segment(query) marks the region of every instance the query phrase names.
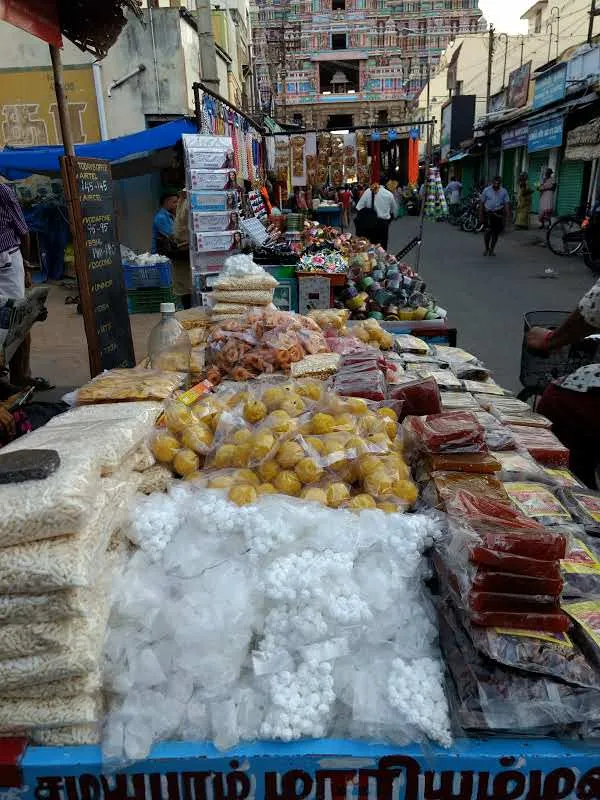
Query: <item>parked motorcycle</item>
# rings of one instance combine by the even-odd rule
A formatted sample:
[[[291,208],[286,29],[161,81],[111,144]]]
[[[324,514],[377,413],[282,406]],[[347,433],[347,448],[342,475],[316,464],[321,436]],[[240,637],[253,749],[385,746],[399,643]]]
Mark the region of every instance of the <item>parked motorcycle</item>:
[[[595,274],[600,274],[600,203],[597,203],[593,208],[589,216],[585,218],[582,224],[582,228],[584,240],[583,255],[586,266]]]

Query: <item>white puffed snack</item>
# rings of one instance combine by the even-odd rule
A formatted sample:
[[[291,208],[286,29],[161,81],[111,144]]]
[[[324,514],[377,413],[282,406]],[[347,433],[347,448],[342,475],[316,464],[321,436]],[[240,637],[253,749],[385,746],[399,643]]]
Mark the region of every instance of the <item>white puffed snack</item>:
[[[28,732],[28,737],[32,744],[42,746],[66,747],[84,745],[95,745],[99,743],[101,739],[101,726],[98,724],[90,724],[88,725],[77,725],[71,726],[51,727],[44,729],[35,729]]]
[[[28,730],[34,728],[52,727],[95,723],[99,720],[102,712],[102,702],[99,695],[94,696],[84,695],[70,698],[46,698],[42,700],[7,700],[0,702],[0,731]]]
[[[32,700],[49,697],[54,698],[68,698],[80,695],[94,695],[102,689],[102,677],[101,672],[98,668],[86,675],[64,680],[19,687],[11,690],[1,689],[0,694],[0,703],[4,700],[12,700],[27,699]]]

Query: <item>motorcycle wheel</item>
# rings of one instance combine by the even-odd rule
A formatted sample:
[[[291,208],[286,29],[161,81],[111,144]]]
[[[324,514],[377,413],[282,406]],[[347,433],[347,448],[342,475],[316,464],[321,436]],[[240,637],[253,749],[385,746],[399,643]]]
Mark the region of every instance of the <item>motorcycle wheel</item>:
[[[594,275],[600,275],[600,260],[593,258],[589,252],[584,252],[584,262]]]
[[[463,219],[461,228],[465,232],[471,233],[475,232],[476,227],[476,223],[474,219],[470,214]]]

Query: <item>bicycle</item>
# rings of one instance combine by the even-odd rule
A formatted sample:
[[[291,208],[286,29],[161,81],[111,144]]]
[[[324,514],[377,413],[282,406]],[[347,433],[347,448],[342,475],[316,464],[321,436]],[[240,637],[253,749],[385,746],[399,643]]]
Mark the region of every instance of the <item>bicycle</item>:
[[[573,345],[569,345],[549,353],[539,353],[528,348],[527,335],[532,328],[537,327],[556,329],[570,316],[570,312],[556,311],[533,311],[524,314],[524,333],[521,358],[520,379],[523,389],[518,396],[520,400],[531,403],[534,410],[540,397],[553,381],[565,377],[581,367],[598,362],[600,354],[600,341],[593,336]]]
[[[577,210],[575,214],[560,216],[549,228],[546,233],[546,240],[548,248],[555,254],[559,256],[570,256],[578,254],[583,249],[584,243],[584,231],[582,225],[587,215],[587,209],[583,208]]]

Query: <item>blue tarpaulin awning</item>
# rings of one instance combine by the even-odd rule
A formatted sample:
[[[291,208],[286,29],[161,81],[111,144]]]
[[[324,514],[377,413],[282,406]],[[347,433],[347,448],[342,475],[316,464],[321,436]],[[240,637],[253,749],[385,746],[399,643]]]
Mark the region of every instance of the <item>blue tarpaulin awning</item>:
[[[129,135],[94,143],[75,146],[76,156],[108,160],[113,164],[138,157],[150,152],[172,147],[178,142],[184,133],[197,133],[197,127],[190,119],[182,118]],[[61,172],[59,158],[64,155],[64,148],[60,146],[46,146],[48,147],[8,148],[0,151],[0,175],[10,180],[19,180],[34,174],[43,174],[48,175]]]

